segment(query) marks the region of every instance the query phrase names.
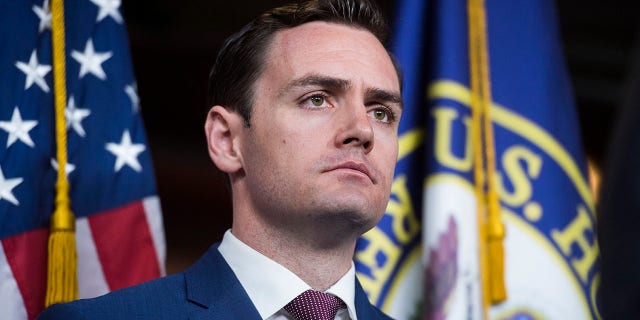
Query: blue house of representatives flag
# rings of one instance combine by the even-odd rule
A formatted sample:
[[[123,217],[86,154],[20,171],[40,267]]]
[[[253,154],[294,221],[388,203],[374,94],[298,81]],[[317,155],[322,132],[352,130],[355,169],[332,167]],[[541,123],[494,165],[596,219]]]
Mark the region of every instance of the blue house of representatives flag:
[[[414,131],[419,138],[411,140],[412,152],[401,154],[395,182],[401,181],[409,192],[402,193],[399,187],[394,189],[387,212],[380,224],[360,241],[356,255],[359,279],[372,283],[366,287],[373,302],[398,319],[599,319],[596,296],[599,285],[598,247],[595,238],[594,204],[586,178],[586,163],[581,144],[575,105],[559,38],[555,6],[552,0],[520,1],[468,1],[480,4],[486,30],[475,29],[469,18],[479,9],[464,0],[400,1],[394,50],[406,74],[404,96],[408,118],[403,118],[400,137]],[[409,267],[414,247],[407,246],[404,240],[417,221],[422,221],[422,278],[409,278],[417,267]],[[478,45],[471,40],[478,37],[486,39],[484,66],[487,76],[484,93],[474,91],[473,63],[478,63]],[[497,218],[504,231],[497,250],[489,245],[489,219],[492,202],[487,200],[493,190],[497,200]],[[407,281],[424,290],[423,315],[415,314],[415,299],[410,296]],[[503,280],[506,296],[502,303],[491,305],[492,285],[498,287]],[[413,213],[420,212],[424,218],[400,214],[393,202],[401,203]],[[476,109],[473,102],[488,96],[490,100],[485,110]],[[484,123],[477,121],[478,114],[488,119]]]

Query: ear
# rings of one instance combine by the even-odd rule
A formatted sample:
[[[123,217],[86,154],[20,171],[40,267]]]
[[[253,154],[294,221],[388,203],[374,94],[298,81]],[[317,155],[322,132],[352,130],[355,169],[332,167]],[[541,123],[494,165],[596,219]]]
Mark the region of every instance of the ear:
[[[211,108],[207,116],[205,124],[205,132],[208,144],[208,150],[210,157],[217,167],[222,171],[229,174],[239,171],[242,167],[242,160],[239,145],[239,141],[238,136],[244,128],[242,118],[239,114],[230,111],[218,105]]]

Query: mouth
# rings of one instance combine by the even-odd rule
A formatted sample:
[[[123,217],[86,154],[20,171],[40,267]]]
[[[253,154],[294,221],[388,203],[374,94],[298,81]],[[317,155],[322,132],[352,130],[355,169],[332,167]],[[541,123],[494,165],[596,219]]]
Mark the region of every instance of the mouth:
[[[366,176],[371,182],[375,184],[376,180],[369,169],[365,164],[353,161],[347,161],[336,166],[327,171],[350,171],[354,173]]]

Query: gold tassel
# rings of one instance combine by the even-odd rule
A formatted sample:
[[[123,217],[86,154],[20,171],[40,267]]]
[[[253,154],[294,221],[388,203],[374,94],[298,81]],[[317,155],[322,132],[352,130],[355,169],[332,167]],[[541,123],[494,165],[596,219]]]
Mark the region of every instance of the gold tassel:
[[[468,0],[469,53],[471,90],[471,100],[473,115],[474,160],[475,164],[474,169],[476,184],[475,189],[478,202],[478,214],[479,246],[481,273],[483,292],[484,315],[486,319],[488,305],[499,303],[507,299],[507,295],[504,274],[504,254],[503,241],[505,234],[505,229],[501,219],[500,207],[495,179],[495,154],[491,115],[490,114],[492,102],[489,71],[485,8],[483,0]]]
[[[505,235],[505,228],[501,219],[499,203],[495,189],[490,187],[489,190],[488,200],[489,204],[487,232],[488,252],[490,271],[489,282],[491,304],[496,304],[505,301],[507,298],[506,286],[504,278],[504,251],[503,242]]]
[[[66,78],[64,8],[63,0],[53,0],[51,4],[52,20],[52,39],[53,55],[56,138],[58,169],[58,176],[56,184],[56,197],[55,202],[56,208],[51,218],[50,232],[48,246],[48,264],[47,287],[45,306],[75,300],[78,295],[77,270],[77,260],[75,236],[75,217],[70,209],[69,188],[65,170],[67,162],[67,154],[66,145],[67,141],[64,111],[66,103]]]
[[[49,306],[53,304],[71,301],[77,299],[78,294],[77,271],[77,260],[75,236],[75,218],[73,214],[70,210],[67,201],[61,197],[63,186],[57,189],[57,207],[51,219],[51,226],[48,244],[48,273],[47,290],[45,306]]]

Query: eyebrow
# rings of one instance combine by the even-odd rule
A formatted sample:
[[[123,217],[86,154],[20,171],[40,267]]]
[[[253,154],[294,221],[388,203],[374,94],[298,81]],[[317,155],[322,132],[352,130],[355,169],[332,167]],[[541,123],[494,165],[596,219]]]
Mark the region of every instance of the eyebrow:
[[[367,100],[373,100],[378,101],[384,103],[392,103],[398,105],[399,109],[403,109],[403,101],[401,95],[398,93],[393,92],[378,88],[372,88],[367,90],[365,95]]]
[[[280,96],[281,95],[293,88],[299,87],[316,86],[326,88],[330,90],[337,91],[344,91],[348,90],[351,86],[351,82],[348,80],[332,77],[315,74],[310,74],[293,80],[288,83],[280,92]]]

